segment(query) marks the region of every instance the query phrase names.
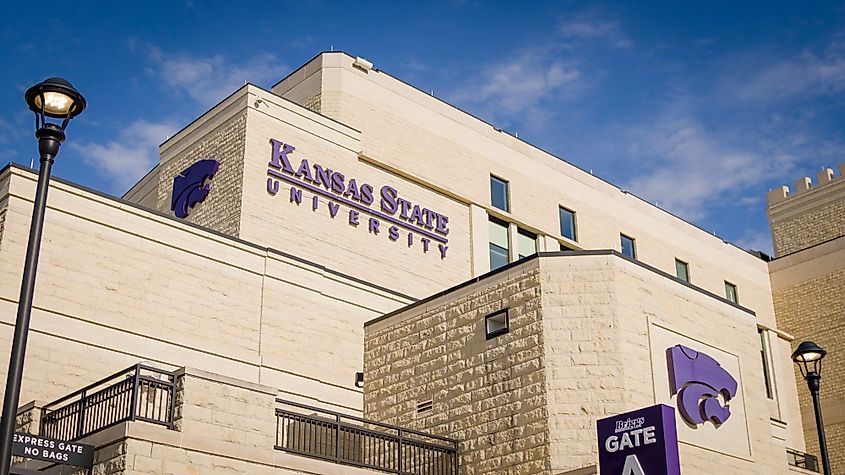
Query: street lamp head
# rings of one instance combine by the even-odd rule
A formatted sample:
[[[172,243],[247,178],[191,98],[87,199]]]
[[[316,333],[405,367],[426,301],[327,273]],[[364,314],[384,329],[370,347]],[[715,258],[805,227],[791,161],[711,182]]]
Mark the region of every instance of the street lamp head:
[[[48,117],[62,120],[61,130],[65,129],[69,120],[82,113],[87,104],[81,93],[77,90],[65,79],[54,77],[46,80],[29,88],[24,95],[30,110],[36,114],[36,129],[41,129],[47,125],[45,118]]]
[[[806,378],[808,374],[813,373],[820,376],[821,372],[821,360],[826,356],[826,351],[815,343],[810,341],[803,341],[792,354],[792,359],[799,367],[803,376]]]

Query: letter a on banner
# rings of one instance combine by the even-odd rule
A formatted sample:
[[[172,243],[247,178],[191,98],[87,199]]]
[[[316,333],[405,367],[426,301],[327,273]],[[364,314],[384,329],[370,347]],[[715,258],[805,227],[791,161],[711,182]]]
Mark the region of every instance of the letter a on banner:
[[[627,455],[624,465],[623,470],[621,475],[645,475],[645,474],[636,455]]]

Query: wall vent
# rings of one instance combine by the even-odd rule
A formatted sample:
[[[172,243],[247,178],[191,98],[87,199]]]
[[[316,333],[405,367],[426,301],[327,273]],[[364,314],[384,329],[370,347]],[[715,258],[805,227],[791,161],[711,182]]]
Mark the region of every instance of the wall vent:
[[[433,407],[433,400],[426,400],[428,401],[418,402],[416,406],[416,410],[418,414],[431,410]]]

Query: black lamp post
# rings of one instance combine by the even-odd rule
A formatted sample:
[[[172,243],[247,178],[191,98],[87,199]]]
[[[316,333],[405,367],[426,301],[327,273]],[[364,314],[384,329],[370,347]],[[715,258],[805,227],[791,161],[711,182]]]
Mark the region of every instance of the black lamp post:
[[[813,342],[807,341],[803,341],[797,348],[792,355],[792,359],[798,366],[802,375],[807,382],[812,397],[814,409],[823,469],[824,475],[831,475],[830,467],[823,422],[819,395],[821,375],[821,363],[826,354],[825,350]]]
[[[86,107],[86,99],[67,81],[60,78],[51,78],[29,88],[24,95],[29,108],[36,114],[36,136],[38,140],[40,156],[40,167],[22,280],[18,309],[7,378],[0,431],[0,475],[8,475],[10,471],[12,438],[14,433],[21,386],[25,352],[29,326],[47,195],[52,165],[65,138],[64,131],[70,120],[81,113]],[[60,125],[48,122],[47,118],[57,119],[61,121]]]

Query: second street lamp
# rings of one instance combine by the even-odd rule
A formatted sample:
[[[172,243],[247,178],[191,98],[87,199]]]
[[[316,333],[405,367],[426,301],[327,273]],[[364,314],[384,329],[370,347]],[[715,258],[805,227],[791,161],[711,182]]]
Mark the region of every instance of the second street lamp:
[[[792,355],[792,359],[798,366],[802,375],[807,382],[812,398],[814,408],[816,424],[819,442],[819,448],[822,461],[823,473],[827,475],[831,474],[822,414],[819,394],[821,377],[821,363],[826,354],[825,350],[813,342],[809,341],[803,341],[797,348]]]
[[[81,113],[86,107],[86,99],[67,81],[60,78],[50,78],[28,89],[25,94],[25,99],[29,107],[36,115],[36,136],[38,140],[40,157],[40,166],[25,260],[20,294],[4,398],[2,417],[0,421],[0,475],[9,475],[12,453],[12,443],[19,401],[25,354],[32,304],[49,181],[53,163],[65,138],[65,130],[70,120]],[[46,122],[48,118],[61,120],[60,124]]]

